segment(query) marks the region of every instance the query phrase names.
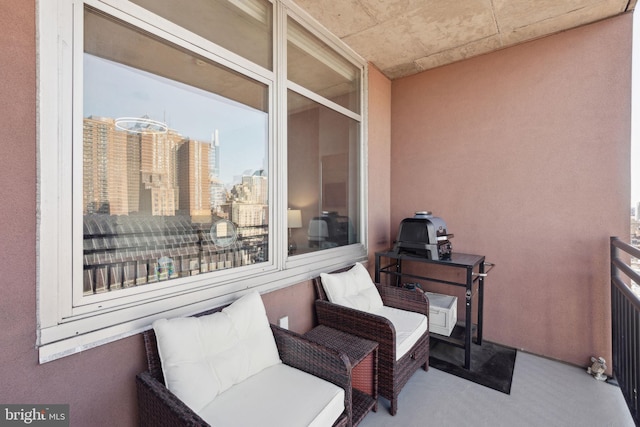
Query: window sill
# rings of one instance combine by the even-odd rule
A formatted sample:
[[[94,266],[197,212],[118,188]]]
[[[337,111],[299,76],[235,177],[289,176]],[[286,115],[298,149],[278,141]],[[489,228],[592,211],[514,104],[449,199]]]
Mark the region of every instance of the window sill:
[[[186,316],[231,303],[249,290],[257,290],[262,294],[310,280],[324,271],[331,271],[352,264],[357,261],[366,261],[366,252],[362,245],[352,245],[333,250],[318,252],[291,257],[286,264],[286,270],[274,271],[248,278],[241,279],[225,284],[163,297],[153,301],[140,302],[125,308],[115,308],[110,311],[86,317],[66,319],[53,326],[40,328],[38,337],[39,363],[46,363],[140,333],[150,328],[153,321],[162,318]]]

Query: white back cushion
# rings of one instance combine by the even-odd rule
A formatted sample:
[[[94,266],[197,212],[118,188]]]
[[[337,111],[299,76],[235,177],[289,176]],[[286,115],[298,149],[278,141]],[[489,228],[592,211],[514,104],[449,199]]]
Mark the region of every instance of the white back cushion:
[[[209,315],[198,317],[163,319],[154,322],[153,327],[156,334],[160,358],[167,388],[175,394],[194,411],[198,412],[219,394],[236,384],[272,365],[281,363],[275,342],[260,295],[256,292],[250,292],[219,312]]]
[[[369,312],[376,311],[382,307],[383,303],[378,291],[365,267],[360,263],[356,263],[350,270],[339,273],[321,273],[321,282],[324,289],[330,302],[356,309]]]

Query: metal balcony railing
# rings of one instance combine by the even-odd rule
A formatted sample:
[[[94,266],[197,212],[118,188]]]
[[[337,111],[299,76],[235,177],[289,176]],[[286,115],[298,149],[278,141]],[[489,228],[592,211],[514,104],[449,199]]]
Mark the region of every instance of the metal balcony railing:
[[[238,227],[237,236],[230,245],[220,246],[215,243],[210,232],[212,224],[193,223],[188,216],[151,216],[133,215],[129,216],[85,215],[84,220],[83,263],[84,294],[89,295],[204,273],[247,265],[266,261],[268,252],[268,225]]]
[[[611,261],[611,305],[612,335],[613,373],[620,387],[636,425],[639,425],[640,418],[638,396],[638,390],[640,383],[640,300],[632,288],[640,284],[640,275],[630,265],[633,258],[640,259],[640,250],[620,240],[616,237],[611,237],[610,241]]]

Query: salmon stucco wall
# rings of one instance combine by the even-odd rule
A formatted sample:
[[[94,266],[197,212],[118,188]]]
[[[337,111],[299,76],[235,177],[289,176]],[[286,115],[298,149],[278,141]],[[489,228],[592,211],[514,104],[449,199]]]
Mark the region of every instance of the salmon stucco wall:
[[[0,170],[0,219],[0,253],[2,257],[2,272],[0,276],[0,320],[3,326],[0,330],[0,401],[4,404],[69,404],[71,425],[88,426],[136,425],[137,405],[135,393],[135,375],[145,367],[141,337],[137,336],[125,339],[42,365],[38,363],[38,352],[36,348],[36,199],[37,166],[36,159],[36,54],[35,1],[4,2],[0,19],[0,76],[0,128],[2,132],[1,146],[3,166]]]
[[[398,80],[392,83],[391,216],[392,236],[401,220],[419,210],[429,210],[446,221],[454,251],[486,255],[487,260],[496,264],[486,281],[484,338],[586,367],[592,354],[610,359],[610,328],[608,242],[612,234],[628,240],[630,184],[629,174],[632,14],[625,15]]]
[[[368,251],[369,269],[373,276],[375,251],[386,250],[391,243],[389,232],[390,228],[390,195],[391,121],[391,81],[387,78],[374,66],[369,65],[368,70],[368,123],[367,136],[368,190],[367,194],[368,202]]]

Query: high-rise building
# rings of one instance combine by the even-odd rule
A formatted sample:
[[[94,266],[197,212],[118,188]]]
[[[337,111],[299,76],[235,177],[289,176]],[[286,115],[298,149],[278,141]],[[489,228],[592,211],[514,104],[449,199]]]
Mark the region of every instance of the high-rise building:
[[[267,224],[268,205],[249,203],[242,203],[234,202],[232,206],[232,216],[231,221],[235,223],[239,227],[250,227],[261,226]]]
[[[138,209],[136,193],[139,183],[139,145],[137,139],[129,138],[127,132],[116,129],[115,119],[91,116],[83,120],[83,214],[104,213],[115,215],[126,215]]]
[[[227,204],[227,191],[223,182],[219,178],[210,176],[210,180],[209,184],[211,209],[212,213],[219,215],[223,212],[223,206]]]
[[[233,190],[234,198],[231,208],[232,221],[240,227],[250,227],[261,226],[267,224],[268,214],[268,180],[262,169],[250,175],[246,175],[242,176],[241,183],[235,186]]]
[[[211,138],[209,154],[209,171],[210,175],[219,178],[220,174],[220,158],[219,149],[220,151],[219,134],[217,128],[212,135]]]
[[[247,203],[262,204],[267,204],[268,200],[268,181],[263,170],[259,170],[250,175],[242,175],[240,200]]]
[[[219,212],[221,207],[226,201],[226,197],[223,184],[220,179],[220,147],[218,130],[217,129],[212,133],[209,150],[209,185],[211,208],[211,212]]]
[[[133,134],[127,134],[127,181],[128,213],[135,213],[140,212],[140,201],[141,181],[140,164],[141,158],[140,139],[139,135]]]
[[[209,162],[210,146],[209,144],[194,140],[185,140],[178,150],[178,161],[180,197],[179,209],[186,214],[188,214],[194,222],[207,222],[211,221],[211,205],[210,182],[209,174],[210,168]]]
[[[140,142],[141,200],[141,211],[150,213],[155,216],[174,216],[179,202],[177,170],[177,150],[183,141],[183,137],[178,133],[172,130],[165,132],[144,132],[139,134]]]

